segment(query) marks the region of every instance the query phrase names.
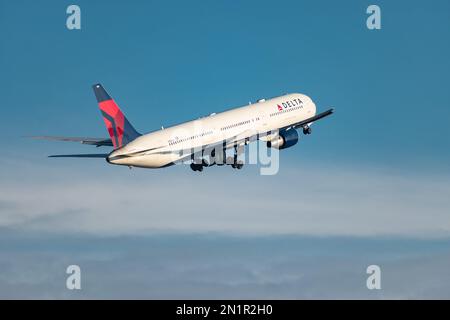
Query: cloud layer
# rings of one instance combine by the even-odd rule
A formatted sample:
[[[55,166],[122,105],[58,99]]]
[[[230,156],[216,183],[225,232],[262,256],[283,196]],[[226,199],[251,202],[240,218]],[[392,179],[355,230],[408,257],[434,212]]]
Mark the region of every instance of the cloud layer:
[[[242,171],[214,167],[201,174],[191,172],[187,166],[176,167],[160,170],[128,169],[121,167],[105,166],[103,162],[94,161],[78,162],[51,162],[45,167],[25,160],[21,163],[5,164],[1,168],[12,168],[2,172],[0,187],[0,227],[17,228],[53,232],[67,232],[111,235],[124,234],[147,234],[153,232],[167,232],[198,233],[213,232],[246,235],[289,234],[323,236],[375,236],[379,235],[421,237],[447,237],[450,233],[450,196],[450,180],[448,176],[426,175],[419,173],[394,173],[374,168],[352,168],[303,164],[296,166],[286,164],[276,176],[260,176],[256,166],[249,166]]]
[[[383,170],[372,167],[351,167],[302,163],[294,166],[285,162],[277,176],[260,176],[257,166],[249,166],[240,171],[229,168],[211,168],[201,174],[192,172],[188,167],[175,167],[163,170],[138,170],[104,165],[103,161],[53,161],[37,164],[31,160],[5,156],[0,166],[0,298],[11,298],[299,298],[448,298],[450,294],[448,269],[450,265],[448,257],[450,186],[448,176]],[[75,292],[65,289],[66,267],[72,264],[80,265],[82,272],[82,291]],[[382,269],[382,291],[369,291],[365,286],[366,266],[377,263]]]
[[[285,236],[255,237],[235,237],[211,235],[170,235],[103,237],[81,236],[44,236],[37,234],[21,234],[2,229],[0,235],[0,298],[51,298],[68,299],[113,298],[228,299],[361,298],[375,299],[388,298],[450,298],[450,275],[449,240],[374,239],[364,238],[328,238]],[[66,267],[73,264],[81,267],[81,291],[66,290]],[[381,267],[381,290],[368,290],[366,286],[366,267],[375,263]]]

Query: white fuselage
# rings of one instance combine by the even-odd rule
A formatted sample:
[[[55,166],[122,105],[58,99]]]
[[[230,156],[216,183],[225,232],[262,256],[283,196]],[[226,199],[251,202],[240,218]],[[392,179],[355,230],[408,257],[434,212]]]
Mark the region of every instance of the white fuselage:
[[[236,137],[245,138],[255,133],[262,134],[284,128],[314,116],[316,112],[316,107],[313,101],[306,95],[295,93],[257,102],[252,104],[215,114],[143,135],[123,147],[112,152],[107,161],[114,164],[151,168],[158,168],[170,165],[180,160],[185,156],[181,150],[197,148],[208,145],[218,144],[222,141]]]

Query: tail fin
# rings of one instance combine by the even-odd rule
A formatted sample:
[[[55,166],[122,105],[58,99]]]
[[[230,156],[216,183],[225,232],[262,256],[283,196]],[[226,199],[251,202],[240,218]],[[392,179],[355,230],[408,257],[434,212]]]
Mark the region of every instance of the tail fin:
[[[141,135],[141,134],[137,132],[127,119],[118,106],[105,90],[101,84],[94,84],[93,89],[96,97],[106,126],[115,150],[129,143]]]

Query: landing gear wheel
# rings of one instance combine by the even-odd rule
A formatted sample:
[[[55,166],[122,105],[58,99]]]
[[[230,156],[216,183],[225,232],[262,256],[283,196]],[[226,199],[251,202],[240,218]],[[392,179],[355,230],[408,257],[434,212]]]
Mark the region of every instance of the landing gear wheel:
[[[312,131],[310,127],[308,126],[304,126],[303,129],[303,134],[308,135],[309,133],[310,135]]]
[[[232,168],[237,169],[242,169],[244,165],[245,164],[241,161],[238,161],[236,162],[232,164],[231,163]]]
[[[190,168],[194,171],[201,171],[199,172],[203,171],[203,166],[200,164],[191,163],[190,166]]]

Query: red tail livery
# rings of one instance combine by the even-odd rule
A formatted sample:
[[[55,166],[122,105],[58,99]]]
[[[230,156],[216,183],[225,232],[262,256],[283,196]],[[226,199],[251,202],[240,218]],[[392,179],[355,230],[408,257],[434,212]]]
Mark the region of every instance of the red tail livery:
[[[123,113],[115,102],[106,91],[101,84],[94,84],[93,89],[95,94],[106,126],[113,144],[114,149],[118,149],[132,141],[141,135],[141,134],[137,132],[127,119]]]

